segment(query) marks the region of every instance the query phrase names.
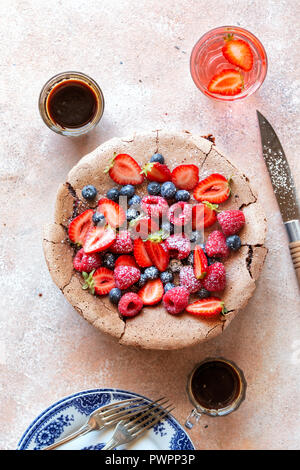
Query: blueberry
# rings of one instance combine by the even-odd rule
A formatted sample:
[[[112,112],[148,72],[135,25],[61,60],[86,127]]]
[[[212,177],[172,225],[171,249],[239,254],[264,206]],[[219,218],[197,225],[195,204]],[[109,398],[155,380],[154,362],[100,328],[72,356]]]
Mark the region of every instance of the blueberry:
[[[164,158],[160,153],[156,153],[151,157],[150,162],[158,162],[162,164],[164,164]]]
[[[161,185],[159,183],[155,182],[152,182],[148,184],[147,189],[149,195],[159,195],[161,190]]]
[[[122,296],[122,291],[118,288],[112,288],[109,293],[109,298],[112,303],[117,305],[119,302]]]
[[[191,265],[195,264],[194,263],[194,255],[192,251],[187,258],[187,263]]]
[[[180,201],[188,202],[190,199],[190,195],[189,191],[185,190],[178,190],[175,195],[175,200],[179,202]]]
[[[133,207],[129,208],[126,212],[126,218],[128,222],[129,220],[129,222],[134,219],[138,217],[139,216],[139,212],[134,208]]]
[[[113,202],[118,202],[120,193],[119,194],[119,190],[116,188],[110,188],[112,189],[108,190],[106,195],[108,199],[115,201]]]
[[[164,291],[165,293],[171,289],[175,288],[175,285],[172,283],[168,283],[164,285]]]
[[[173,279],[173,274],[172,272],[167,270],[168,271],[161,272],[160,274],[160,278],[163,283],[164,284],[168,283],[172,283]]]
[[[107,268],[113,270],[115,265],[115,258],[114,254],[110,253],[106,253],[103,258],[103,265]]]
[[[140,205],[141,201],[141,200],[140,196],[136,195],[134,195],[128,202],[129,207],[133,205]]]
[[[83,187],[82,192],[82,196],[87,200],[92,200],[96,197],[97,193],[97,189],[92,185],[87,185]]]
[[[95,225],[100,226],[100,227],[105,225],[106,224],[106,220],[104,214],[97,212],[95,212],[92,217],[92,220]]]
[[[166,182],[162,184],[161,189],[161,196],[167,199],[171,199],[175,196],[177,189],[176,191],[176,186],[171,182]]]
[[[204,299],[205,298],[210,297],[211,294],[210,293],[207,289],[203,288],[200,289],[200,290],[196,292],[196,294],[200,299]]]
[[[157,279],[159,275],[159,270],[154,266],[152,266],[145,269],[144,273],[148,280],[152,280]]]
[[[143,287],[146,283],[148,279],[149,278],[145,275],[147,274],[142,273],[140,276],[140,278],[137,284],[137,285],[139,288]]]
[[[120,196],[125,196],[129,198],[133,197],[133,196],[135,193],[135,187],[133,185],[129,184],[124,186],[120,189]]]
[[[240,249],[241,245],[241,240],[239,236],[237,235],[232,235],[226,238],[226,243],[229,249],[233,251],[237,251]]]
[[[204,244],[202,244],[203,238],[203,236],[201,232],[196,231],[192,231],[190,235],[190,242],[193,243],[200,245],[203,250],[204,248]]]
[[[170,235],[174,234],[174,225],[170,222],[166,221],[162,223],[161,228],[163,231]]]

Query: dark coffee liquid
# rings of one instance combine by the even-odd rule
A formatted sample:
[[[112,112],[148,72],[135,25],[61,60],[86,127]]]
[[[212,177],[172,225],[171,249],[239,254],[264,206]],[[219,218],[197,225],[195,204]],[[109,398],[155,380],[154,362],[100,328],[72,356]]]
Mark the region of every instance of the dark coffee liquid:
[[[232,366],[221,361],[211,361],[203,364],[194,372],[191,383],[191,388],[196,401],[203,407],[207,409],[220,409],[228,406],[235,401],[239,394],[241,387],[239,376]]]
[[[52,121],[63,128],[76,128],[81,127],[89,123],[94,117],[97,111],[98,101],[96,94],[88,85],[83,82],[75,80],[69,80],[59,84],[51,90],[47,102],[48,113]]]

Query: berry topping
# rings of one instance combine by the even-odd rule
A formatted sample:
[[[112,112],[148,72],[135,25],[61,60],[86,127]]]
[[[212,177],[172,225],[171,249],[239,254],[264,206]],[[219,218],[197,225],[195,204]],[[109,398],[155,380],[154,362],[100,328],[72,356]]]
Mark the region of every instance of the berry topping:
[[[141,200],[140,196],[136,195],[134,195],[128,202],[128,206],[130,207],[134,205],[138,206],[141,202]]]
[[[76,271],[89,273],[92,271],[97,269],[102,265],[102,261],[101,256],[97,253],[91,254],[87,254],[85,253],[83,248],[81,248],[76,254],[73,260],[73,264]]]
[[[111,189],[107,191],[106,196],[107,198],[116,202],[118,202],[120,194],[119,190],[116,188],[111,188]]]
[[[109,247],[113,244],[116,237],[115,231],[109,226],[103,227],[93,226],[89,231],[85,239],[83,247],[86,253],[92,253],[106,250]]]
[[[244,225],[245,223],[245,218],[244,213],[240,210],[226,210],[221,212],[216,216],[221,227],[223,232],[226,236],[233,235],[239,232]]]
[[[224,290],[224,289],[226,285],[226,273],[224,265],[220,262],[215,262],[215,263],[208,267],[207,269],[207,273],[205,277],[202,282],[203,287],[209,291],[211,292],[216,291],[216,292]]]
[[[134,207],[130,207],[126,212],[126,218],[129,222],[139,217],[140,213],[140,212],[135,209]]]
[[[68,234],[70,241],[79,245],[83,245],[85,240],[86,236],[93,224],[92,218],[94,213],[92,209],[90,209],[85,211],[72,220],[69,226],[68,230]]]
[[[192,217],[192,206],[189,204],[185,202],[181,201],[174,204],[169,208],[168,217],[171,223],[172,223],[177,226],[182,226],[187,224],[191,221]]]
[[[129,198],[133,197],[133,196],[135,193],[135,187],[133,185],[129,184],[128,184],[124,186],[120,189],[120,196],[125,196]]]
[[[245,71],[250,71],[253,66],[253,55],[250,47],[246,41],[239,39],[234,39],[233,34],[228,34],[225,38],[225,44],[222,49],[222,52],[224,56],[230,63],[239,67]]]
[[[189,292],[184,286],[180,286],[169,290],[164,294],[163,299],[164,306],[169,313],[174,315],[178,314],[183,311],[184,311],[188,304],[189,298]]]
[[[203,230],[203,228],[209,227],[215,223],[217,219],[217,215],[216,212],[218,208],[218,204],[213,204],[206,201],[205,202],[194,205],[192,211],[192,226],[193,230]]]
[[[163,197],[159,196],[154,196],[148,195],[150,196],[145,196],[142,198],[141,205],[142,210],[151,217],[158,217],[164,214],[168,211],[169,207],[167,202]]]
[[[114,228],[121,226],[124,222],[126,218],[125,213],[122,207],[117,203],[109,199],[106,198],[102,198],[98,203],[98,211],[104,214],[106,220],[109,225]]]
[[[130,266],[138,268],[137,264],[133,256],[129,255],[122,255],[118,257],[115,263],[115,268],[119,267],[120,266]]]
[[[140,275],[140,270],[132,266],[120,266],[116,268],[115,268],[114,272],[115,286],[123,290],[126,289],[134,284],[139,281]]]
[[[144,286],[148,280],[147,276],[143,273],[142,273],[138,282],[137,283],[137,287],[140,288]]]
[[[141,299],[137,294],[132,292],[129,292],[124,294],[119,302],[118,307],[119,312],[121,316],[126,317],[133,317],[137,315],[141,310],[143,306],[143,303]]]
[[[103,257],[103,265],[107,268],[113,270],[115,266],[115,255],[111,253],[105,253]]]
[[[105,295],[109,293],[111,289],[115,287],[114,275],[112,271],[103,267],[99,267],[95,272],[93,271],[89,274],[85,272],[82,273],[85,282],[82,286],[82,289],[88,289],[90,293],[100,295]]]
[[[172,272],[168,270],[160,273],[160,278],[163,283],[163,284],[172,283],[174,277]]]
[[[153,280],[158,278],[159,276],[159,270],[154,266],[152,266],[145,269],[144,274],[148,280]]]
[[[161,185],[159,183],[155,182],[150,182],[147,187],[147,190],[149,195],[153,195],[155,196],[160,195],[161,187]]]
[[[154,219],[149,216],[143,215],[141,215],[135,219],[131,220],[129,224],[132,237],[132,238],[136,238],[140,237],[144,239],[148,237],[149,233],[158,231],[159,227],[157,223]]]
[[[190,195],[189,191],[185,190],[178,190],[175,195],[175,199],[177,202],[181,201],[188,202],[190,199]]]
[[[105,225],[106,224],[106,220],[104,214],[103,214],[99,212],[95,212],[92,218],[94,225],[96,225],[100,227]]]
[[[230,187],[229,182],[223,175],[217,174],[212,174],[198,183],[194,191],[194,198],[198,201],[205,201],[218,204],[223,202],[229,198],[230,192]]]
[[[174,234],[176,235],[172,235],[166,239],[165,244],[169,251],[170,255],[170,257],[179,259],[183,259],[187,257],[190,253],[191,249],[191,244],[188,238],[179,234]]]
[[[144,241],[140,238],[138,238],[134,240],[134,256],[139,266],[145,268],[143,267],[148,267],[152,266],[152,262],[147,252]]]
[[[97,189],[92,185],[87,185],[83,187],[82,192],[82,197],[87,200],[94,200],[97,195]]]
[[[216,315],[220,313],[225,313],[226,311],[224,304],[219,298],[215,297],[209,297],[195,302],[191,304],[186,307],[186,311],[194,315],[198,316],[207,317],[211,317]]]
[[[176,287],[173,283],[166,283],[164,286],[164,291],[165,293],[172,289]]]
[[[144,305],[152,305],[157,303],[160,302],[164,294],[164,290],[162,281],[160,279],[157,279],[153,280],[148,280],[144,286],[139,290],[138,294],[142,301]]]
[[[229,249],[226,243],[226,238],[224,234],[220,231],[216,230],[209,234],[205,247],[206,254],[210,257],[218,257],[225,258],[229,256]]]
[[[209,297],[210,297],[211,293],[206,289],[203,287],[198,291],[196,293],[197,297],[199,297],[201,299],[205,299]]]
[[[148,181],[153,181],[161,183],[171,180],[171,173],[167,166],[158,162],[152,162],[145,164],[141,173],[145,175]]]
[[[130,234],[128,231],[124,230],[125,231],[120,231],[116,236],[115,240],[112,245],[110,250],[114,253],[123,254],[127,254],[133,251],[133,245]]]
[[[150,160],[150,162],[158,162],[162,164],[164,164],[165,161],[163,155],[159,154],[161,153],[156,153],[154,154],[153,154]]]
[[[175,168],[172,172],[172,181],[178,189],[190,190],[194,189],[197,184],[199,180],[199,170],[198,166],[191,164],[187,165],[181,165]]]
[[[214,75],[208,85],[208,91],[212,93],[223,95],[232,96],[239,94],[242,90],[244,86],[244,80],[242,74],[238,71],[234,69],[226,69]]]
[[[196,279],[193,268],[190,266],[183,266],[179,274],[180,284],[180,285],[185,287],[190,293],[193,293],[197,291],[201,288],[201,281]]]
[[[237,235],[232,235],[226,238],[226,243],[229,249],[233,251],[237,251],[240,249],[241,245],[241,240],[239,236]]]
[[[176,187],[173,182],[168,181],[168,182],[163,183],[161,187],[161,195],[163,198],[170,199],[174,198],[176,193]]]
[[[105,173],[109,172],[109,176],[118,184],[123,185],[135,185],[140,184],[144,181],[144,177],[141,173],[141,168],[137,162],[128,154],[120,154],[113,157],[110,162],[109,166],[105,169]]]
[[[119,302],[122,296],[122,291],[118,288],[114,287],[116,288],[111,289],[109,293],[109,298],[112,303],[117,305]]]
[[[207,258],[203,250],[200,245],[196,245],[194,252],[194,274],[197,280],[198,279],[202,279],[204,278],[206,274],[208,269],[208,265]]]
[[[161,272],[166,270],[168,266],[169,262],[169,254],[168,250],[164,247],[162,243],[158,243],[147,240],[145,243],[146,249],[149,256],[152,262]]]

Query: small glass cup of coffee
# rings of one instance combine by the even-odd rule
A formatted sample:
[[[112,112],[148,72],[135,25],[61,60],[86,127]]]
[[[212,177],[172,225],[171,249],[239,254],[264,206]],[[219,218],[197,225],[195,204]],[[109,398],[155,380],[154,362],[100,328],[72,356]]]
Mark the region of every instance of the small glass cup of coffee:
[[[67,136],[79,136],[85,134],[94,128],[100,120],[104,111],[104,99],[103,94],[98,84],[91,78],[83,73],[70,71],[58,74],[51,78],[43,87],[40,93],[39,100],[39,110],[42,118],[45,123],[50,129],[59,134]]]
[[[223,358],[218,357],[216,358],[207,358],[195,366],[188,379],[187,388],[187,392],[190,400],[194,407],[185,422],[185,426],[190,429],[198,422],[202,414],[208,415],[213,417],[226,415],[236,410],[245,398],[246,388],[246,381],[243,373],[233,362]]]

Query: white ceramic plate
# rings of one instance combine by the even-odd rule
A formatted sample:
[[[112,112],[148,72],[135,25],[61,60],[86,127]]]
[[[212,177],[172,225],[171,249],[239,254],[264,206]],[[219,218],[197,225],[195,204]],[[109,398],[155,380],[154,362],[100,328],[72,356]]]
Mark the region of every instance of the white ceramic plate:
[[[88,416],[96,409],[107,404],[134,397],[140,397],[142,396],[134,393],[117,389],[95,389],[85,391],[66,397],[49,407],[36,418],[25,432],[22,437],[18,445],[18,449],[23,450],[39,450],[49,445],[76,430],[86,422]],[[122,446],[118,449],[151,450],[193,450],[194,447],[190,439],[185,431],[172,415],[170,415],[148,431],[137,440],[125,446]],[[59,447],[59,449],[68,450],[100,450],[110,438],[114,428],[110,428],[107,430],[97,431],[93,431],[70,442],[64,445]],[[141,397],[148,401],[146,397]]]

